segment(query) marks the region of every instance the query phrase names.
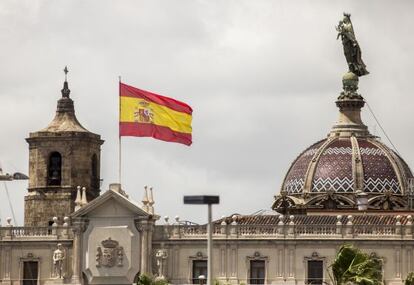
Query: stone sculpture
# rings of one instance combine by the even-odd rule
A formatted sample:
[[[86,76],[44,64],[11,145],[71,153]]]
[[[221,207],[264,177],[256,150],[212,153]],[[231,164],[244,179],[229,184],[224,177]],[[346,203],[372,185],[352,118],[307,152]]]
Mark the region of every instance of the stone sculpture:
[[[112,240],[109,236],[109,238],[101,242],[103,248],[102,249],[99,245],[97,248],[96,259],[96,266],[99,267],[103,266],[106,267],[112,267],[116,265],[120,267],[123,266],[123,260],[124,252],[123,247],[119,246],[119,242],[115,240]]]
[[[158,275],[157,277],[162,279],[166,278],[164,276],[164,263],[168,256],[168,254],[166,250],[164,249],[159,249],[158,251],[157,249],[156,256],[155,254],[158,270]]]
[[[350,18],[351,14],[344,13],[344,17],[339,23],[336,29],[338,32],[337,39],[341,38],[343,45],[344,52],[349,68],[349,72],[351,72],[358,76],[358,77],[369,74],[366,68],[366,66],[362,60],[361,55],[361,50],[357,41],[355,35],[352,23]]]
[[[58,243],[57,245],[57,249],[53,252],[53,259],[54,271],[56,278],[63,279],[64,271],[64,267],[63,267],[65,259],[66,259],[66,253],[62,245],[63,244]]]

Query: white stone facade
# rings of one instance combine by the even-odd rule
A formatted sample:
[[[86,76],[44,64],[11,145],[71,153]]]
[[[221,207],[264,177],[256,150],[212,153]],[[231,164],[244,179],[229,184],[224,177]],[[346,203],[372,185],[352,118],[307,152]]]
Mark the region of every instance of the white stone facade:
[[[265,260],[265,284],[306,284],[308,279],[307,272],[308,260],[319,260],[323,262],[323,279],[328,283],[332,283],[327,273],[329,266],[332,262],[339,247],[345,243],[351,243],[368,253],[374,253],[384,260],[384,283],[389,284],[401,284],[404,278],[409,272],[414,270],[412,225],[378,225],[374,226],[340,225],[329,226],[317,225],[308,225],[304,226],[286,225],[266,226],[260,225],[216,225],[214,237],[213,276],[224,284],[229,283],[240,283],[249,284],[250,260]],[[192,264],[193,260],[206,258],[205,228],[194,226],[186,226],[175,225],[171,226],[157,227],[157,233],[154,239],[154,248],[164,248],[168,250],[169,257],[167,262],[166,275],[171,282],[179,284],[191,283],[192,275]]]
[[[149,215],[139,207],[117,192],[110,190],[74,214],[71,225],[40,228],[6,226],[1,228],[0,252],[1,260],[0,276],[2,284],[132,284],[136,275],[144,272],[159,275],[156,254],[161,249],[166,252],[162,274],[173,284],[185,284],[193,282],[193,263],[198,260],[206,260],[206,230],[205,226],[171,225],[154,226],[154,216]],[[411,219],[407,216],[398,218],[390,216],[397,223],[385,225],[356,225],[351,223],[328,225],[297,225],[290,223],[271,225],[216,224],[214,229],[213,268],[213,277],[223,284],[249,284],[251,261],[263,261],[265,270],[264,284],[306,284],[308,280],[308,261],[320,260],[323,265],[323,280],[331,284],[327,271],[339,247],[345,243],[353,243],[367,253],[374,253],[383,259],[384,280],[385,284],[402,284],[405,277],[409,272],[414,270],[414,245]],[[115,258],[112,265],[101,262],[98,266],[97,247],[104,248],[102,242],[109,239],[110,246],[116,241]],[[63,279],[58,277],[54,269],[53,254],[60,242],[65,252]],[[36,283],[24,283],[24,264],[30,262],[37,263]],[[122,252],[118,250],[122,246]]]

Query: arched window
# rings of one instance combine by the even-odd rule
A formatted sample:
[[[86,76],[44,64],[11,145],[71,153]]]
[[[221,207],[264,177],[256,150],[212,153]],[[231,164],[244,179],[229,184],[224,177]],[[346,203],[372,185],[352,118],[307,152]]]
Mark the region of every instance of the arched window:
[[[61,156],[59,152],[52,152],[49,157],[48,168],[48,183],[46,183],[50,186],[61,185],[61,172],[62,160]]]
[[[93,154],[91,160],[91,188],[95,189],[99,189],[99,183],[98,166],[98,162],[97,155],[95,154]]]

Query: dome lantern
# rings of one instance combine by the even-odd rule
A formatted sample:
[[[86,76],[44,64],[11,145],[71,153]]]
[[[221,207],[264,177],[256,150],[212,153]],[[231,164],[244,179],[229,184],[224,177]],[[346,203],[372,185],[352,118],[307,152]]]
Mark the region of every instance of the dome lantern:
[[[355,74],[351,72],[347,72],[342,79],[343,86],[343,90],[340,95],[337,99],[336,104],[339,109],[339,118],[337,123],[333,126],[329,136],[352,136],[350,135],[359,136],[370,136],[367,126],[363,124],[361,117],[361,110],[365,105],[364,99],[361,95],[357,93],[359,79]]]

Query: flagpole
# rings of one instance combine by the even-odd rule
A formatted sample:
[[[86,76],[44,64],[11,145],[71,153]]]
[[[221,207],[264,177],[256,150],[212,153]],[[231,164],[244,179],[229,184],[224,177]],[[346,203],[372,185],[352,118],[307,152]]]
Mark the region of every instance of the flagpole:
[[[119,112],[118,131],[119,138],[118,145],[118,179],[120,185],[121,183],[121,157],[122,159],[121,152],[121,138],[120,131],[121,113],[121,76],[119,76]]]

